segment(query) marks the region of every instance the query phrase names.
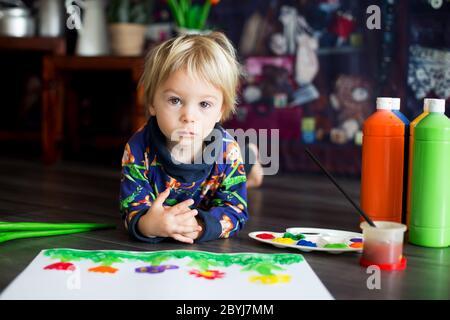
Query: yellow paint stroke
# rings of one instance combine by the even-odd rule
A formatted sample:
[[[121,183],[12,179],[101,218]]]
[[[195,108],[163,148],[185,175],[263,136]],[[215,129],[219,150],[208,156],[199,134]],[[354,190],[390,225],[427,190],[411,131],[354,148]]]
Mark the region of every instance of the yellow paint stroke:
[[[265,285],[269,284],[270,285],[280,283],[287,283],[291,281],[291,276],[289,275],[264,275],[262,276],[251,276],[249,279],[250,282],[255,283],[260,282],[260,283]]]
[[[99,267],[94,267],[87,270],[90,272],[105,273],[109,273],[113,274],[117,272],[118,270],[118,269],[108,266],[97,266]]]
[[[288,244],[288,245],[297,243],[297,241],[290,238],[276,238],[271,241],[274,242],[282,244]]]
[[[214,277],[216,275],[213,272],[209,271],[203,271],[205,272],[200,272],[199,274],[205,277],[210,278]]]

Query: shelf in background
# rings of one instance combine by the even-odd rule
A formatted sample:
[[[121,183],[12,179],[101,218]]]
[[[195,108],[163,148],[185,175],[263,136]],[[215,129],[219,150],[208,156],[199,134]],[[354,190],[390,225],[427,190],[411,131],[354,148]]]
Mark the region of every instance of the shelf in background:
[[[34,51],[51,52],[56,55],[66,55],[66,39],[61,37],[8,37],[0,36],[0,49],[7,50],[25,50]]]

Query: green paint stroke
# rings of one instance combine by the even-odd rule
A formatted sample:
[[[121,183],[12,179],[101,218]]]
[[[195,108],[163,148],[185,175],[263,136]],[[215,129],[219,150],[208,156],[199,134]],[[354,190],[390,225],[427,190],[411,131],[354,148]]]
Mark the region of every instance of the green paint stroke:
[[[344,249],[349,247],[346,244],[342,243],[333,243],[331,244],[327,244],[323,247],[325,248],[334,249]]]
[[[286,232],[285,232],[283,236],[285,238],[289,238],[297,241],[300,240],[304,239],[306,237],[302,234],[294,234]]]
[[[108,251],[89,251],[66,249],[49,249],[44,251],[44,255],[53,259],[57,259],[63,262],[69,262],[78,261],[84,259],[90,260],[97,264],[108,266],[114,263],[119,263],[125,260],[133,260],[151,264],[153,266],[157,266],[169,259],[178,259],[189,258],[193,260],[188,265],[198,267],[201,271],[205,271],[213,267],[227,267],[233,265],[239,265],[243,267],[242,271],[253,271],[263,275],[270,275],[277,270],[283,270],[282,265],[288,265],[301,262],[303,261],[303,256],[296,254],[268,254],[246,253],[237,253],[233,254],[205,252],[201,251],[176,250],[149,252]]]

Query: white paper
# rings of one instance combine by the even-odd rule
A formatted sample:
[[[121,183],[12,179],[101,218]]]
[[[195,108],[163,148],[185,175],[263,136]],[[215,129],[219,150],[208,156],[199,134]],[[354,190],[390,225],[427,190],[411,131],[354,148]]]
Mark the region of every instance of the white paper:
[[[0,295],[0,299],[35,299],[39,300],[50,299],[134,299],[210,300],[251,299],[257,300],[300,299],[314,299],[327,300],[333,298],[310,267],[301,254],[262,254],[254,253],[232,254],[217,254],[199,251],[165,251],[143,252],[115,251],[84,251],[67,249],[42,250],[31,263]],[[110,267],[118,269],[115,273],[90,272],[89,269],[104,265],[104,261],[82,258],[62,261],[73,264],[74,270],[46,270],[45,267],[61,262],[60,256],[51,256],[48,252],[59,252],[54,250],[64,250],[74,255],[81,254],[93,254],[108,259],[111,255],[124,254],[136,254],[137,258],[129,259],[121,258],[119,262],[109,263]],[[167,269],[160,273],[137,273],[136,268],[150,266],[151,263],[139,260],[139,256],[143,254],[159,255],[184,252],[186,257],[172,257],[152,265],[177,265],[178,269]],[[266,262],[278,255],[302,260],[291,263],[268,263],[273,266],[268,275],[264,266],[260,269],[255,269],[256,261],[247,257],[262,258]],[[219,256],[233,256],[246,257],[245,263],[225,265],[213,258]],[[197,265],[191,264],[200,261],[195,257],[189,256],[191,252],[194,256],[201,252],[210,264],[203,270]],[[223,276],[213,279],[208,279],[203,276],[214,276],[218,272]],[[201,273],[200,277],[195,275]]]

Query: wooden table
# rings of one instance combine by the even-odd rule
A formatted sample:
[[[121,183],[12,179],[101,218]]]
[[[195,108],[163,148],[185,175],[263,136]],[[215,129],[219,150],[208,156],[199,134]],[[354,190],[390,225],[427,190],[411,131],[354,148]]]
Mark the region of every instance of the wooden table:
[[[63,247],[90,250],[106,249],[141,251],[148,251],[172,249],[188,249],[218,252],[300,253],[299,251],[280,249],[253,240],[247,236],[248,232],[262,230],[281,231],[290,226],[302,226],[340,229],[358,232],[358,217],[354,210],[324,176],[289,176],[267,177],[262,188],[249,191],[250,219],[244,229],[236,238],[215,241],[190,246],[171,242],[166,242],[154,245],[137,242],[130,239],[124,230],[118,211],[119,168],[107,169],[94,166],[61,164],[46,167],[36,162],[0,158],[0,204],[1,220],[14,221],[77,222],[103,222],[116,224],[117,229],[62,236],[16,240],[0,244],[0,291],[6,287],[32,260],[43,249]],[[334,255],[323,253],[302,253],[320,279],[336,299],[450,299],[450,249],[432,249],[405,244],[404,253],[408,260],[406,271],[394,272],[381,272],[381,289],[368,290],[367,282],[370,275],[358,263],[360,255],[355,253]],[[359,198],[359,182],[355,180],[340,180],[343,186],[354,199]]]
[[[144,65],[144,58],[140,57],[117,57],[111,56],[91,57],[69,56],[47,56],[44,59],[43,71],[44,89],[42,100],[43,109],[42,126],[42,133],[43,155],[44,163],[49,164],[55,163],[61,157],[61,145],[64,139],[63,130],[64,126],[67,126],[69,138],[73,138],[76,133],[77,127],[77,111],[79,106],[77,106],[74,98],[75,94],[68,84],[68,79],[72,73],[76,72],[91,71],[129,71],[132,80],[136,87],[137,87]],[[140,93],[137,89],[133,94],[133,106],[131,114],[133,132],[141,126],[145,119],[144,108]],[[65,118],[70,121],[64,121]],[[67,113],[66,117],[63,113]]]

